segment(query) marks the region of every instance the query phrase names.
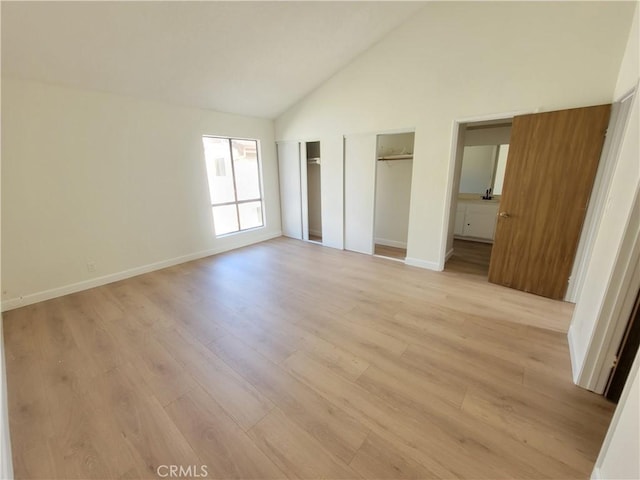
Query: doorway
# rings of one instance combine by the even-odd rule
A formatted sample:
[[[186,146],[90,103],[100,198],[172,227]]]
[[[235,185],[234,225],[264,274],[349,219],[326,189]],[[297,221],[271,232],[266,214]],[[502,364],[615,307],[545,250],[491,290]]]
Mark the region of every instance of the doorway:
[[[304,227],[304,239],[313,242],[322,244],[323,239],[322,234],[322,212],[321,189],[321,147],[319,141],[305,142],[306,172],[306,221]]]
[[[455,212],[451,233],[449,252],[444,271],[481,276],[487,279],[495,232],[496,220],[499,208],[506,167],[511,131],[511,119],[506,118],[493,121],[471,122],[460,125],[459,161],[456,167],[456,179],[452,203],[456,206],[451,210]]]
[[[457,230],[469,228],[474,236],[478,233],[474,223],[483,226],[485,239],[489,231],[494,241],[490,256],[488,278],[490,282],[555,299],[564,299],[597,169],[603,148],[605,134],[610,118],[610,105],[595,106],[532,114],[511,116],[511,130],[508,141],[509,147],[504,176],[504,188],[491,218],[488,204],[483,204],[484,219],[493,218],[495,223],[476,221],[477,207],[467,205],[463,210],[459,191],[464,187],[462,165],[469,136],[475,131],[489,130],[502,119],[475,123],[459,123],[453,180],[452,197],[446,259],[451,258],[455,252],[453,240]],[[493,190],[487,189],[481,198],[486,202],[491,201],[496,186],[492,183]],[[464,210],[464,221],[457,220]],[[494,163],[497,174],[499,161]],[[475,161],[476,167],[483,162]]]
[[[376,144],[376,169],[374,229],[374,255],[401,261],[406,259],[413,162],[415,132],[406,133],[382,134],[377,135]]]

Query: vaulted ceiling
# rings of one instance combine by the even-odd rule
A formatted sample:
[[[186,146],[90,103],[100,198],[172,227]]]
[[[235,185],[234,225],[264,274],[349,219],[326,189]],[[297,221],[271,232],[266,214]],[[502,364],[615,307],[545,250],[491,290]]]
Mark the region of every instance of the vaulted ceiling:
[[[2,1],[2,74],[7,77],[20,78],[121,94],[232,113],[273,118],[310,92],[425,5],[420,2],[17,2]]]

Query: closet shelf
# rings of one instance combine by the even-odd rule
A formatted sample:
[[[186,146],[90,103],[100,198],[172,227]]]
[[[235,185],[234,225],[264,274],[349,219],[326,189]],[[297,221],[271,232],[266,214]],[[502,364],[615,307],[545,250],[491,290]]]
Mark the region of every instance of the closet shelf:
[[[307,163],[310,164],[320,164],[320,157],[310,157],[312,158],[307,158]]]
[[[393,155],[381,156],[377,158],[378,161],[382,161],[403,160],[409,160],[413,159],[413,154],[400,154],[396,155]]]

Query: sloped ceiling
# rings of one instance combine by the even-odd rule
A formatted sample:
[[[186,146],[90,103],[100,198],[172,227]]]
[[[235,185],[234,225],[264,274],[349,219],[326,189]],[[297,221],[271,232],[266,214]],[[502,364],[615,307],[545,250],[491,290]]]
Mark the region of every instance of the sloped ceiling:
[[[420,2],[10,2],[2,1],[2,75],[128,95],[183,105],[254,116],[273,118],[303,97],[425,5]]]

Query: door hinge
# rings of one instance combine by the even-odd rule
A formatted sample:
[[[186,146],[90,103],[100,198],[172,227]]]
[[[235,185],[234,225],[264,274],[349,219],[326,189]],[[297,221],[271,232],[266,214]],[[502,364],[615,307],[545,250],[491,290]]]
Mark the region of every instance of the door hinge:
[[[603,368],[609,368],[612,370],[616,367],[618,360],[618,356],[612,353],[608,355],[607,356],[603,362]]]

